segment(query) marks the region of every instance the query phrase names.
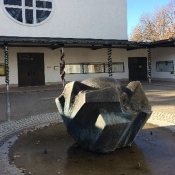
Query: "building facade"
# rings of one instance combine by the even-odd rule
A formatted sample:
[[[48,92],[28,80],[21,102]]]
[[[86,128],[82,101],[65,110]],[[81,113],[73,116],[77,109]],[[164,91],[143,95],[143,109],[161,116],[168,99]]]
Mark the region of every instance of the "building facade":
[[[174,71],[175,53],[172,46],[165,47],[161,43],[157,44],[153,43],[143,43],[129,42],[127,36],[127,5],[126,0],[83,0],[85,1],[72,0],[1,0],[0,19],[3,23],[0,27],[0,81],[0,85],[5,84],[4,65],[4,47],[8,47],[9,53],[9,76],[10,84],[21,87],[26,86],[35,86],[61,82],[60,69],[60,49],[64,49],[65,57],[64,57],[66,64],[65,68],[66,76],[66,81],[80,81],[87,78],[97,76],[109,76],[109,57],[112,57],[112,77],[121,80],[147,80],[150,72],[153,79],[160,79],[175,80]],[[148,50],[151,50],[151,58],[149,58]],[[149,64],[151,60],[151,69]],[[110,49],[113,51],[110,53]]]
[[[0,20],[3,21],[3,25],[1,25],[0,36],[8,36],[31,37],[39,37],[62,38],[84,38],[107,39],[112,39],[127,40],[127,12],[126,0],[111,0],[107,2],[106,0],[87,0],[83,1],[75,0],[74,1],[70,0],[20,0],[1,0]]]

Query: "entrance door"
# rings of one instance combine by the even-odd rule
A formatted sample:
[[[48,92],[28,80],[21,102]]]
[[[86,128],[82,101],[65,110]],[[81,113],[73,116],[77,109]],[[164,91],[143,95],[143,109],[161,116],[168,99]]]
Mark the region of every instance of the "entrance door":
[[[44,67],[44,54],[40,53],[19,53],[18,56],[18,77],[19,87],[30,86],[34,86],[45,85]]]
[[[128,59],[129,76],[129,80],[133,81],[140,80],[138,81],[143,80],[147,80],[147,58],[145,57],[131,57],[129,58]]]

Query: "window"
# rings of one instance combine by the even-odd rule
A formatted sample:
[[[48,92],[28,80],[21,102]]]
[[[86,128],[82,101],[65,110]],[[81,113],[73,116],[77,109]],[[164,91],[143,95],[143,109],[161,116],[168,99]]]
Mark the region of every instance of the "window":
[[[112,71],[113,73],[120,72],[124,72],[124,62],[115,62],[113,63],[112,64]],[[105,63],[105,72],[108,72],[108,63]]]
[[[78,73],[83,73],[83,68],[81,64],[66,64],[65,67],[65,72],[69,74]]]
[[[21,6],[22,4],[22,0],[4,0],[4,4],[7,5],[16,5]]]
[[[78,73],[82,74],[95,73],[108,73],[108,63],[75,63],[77,64],[73,63],[67,63],[65,66],[65,72],[68,74],[80,74]],[[115,73],[120,72],[124,72],[124,62],[116,62],[112,64],[112,72]]]
[[[83,64],[83,67],[84,73],[103,73],[104,71],[104,65],[101,63],[102,64],[98,63],[92,63],[88,64]]]
[[[20,22],[22,22],[22,10],[18,8],[6,8],[7,12],[12,16],[13,16],[14,19]]]
[[[37,18],[37,23],[39,23],[43,21],[50,15],[50,11],[38,10],[36,12],[36,18],[37,16],[36,20]]]
[[[53,0],[2,0],[5,11],[7,12],[9,16],[13,18],[13,20],[14,20],[20,23],[30,25],[36,25],[41,23],[47,19],[51,14],[53,6]]]
[[[34,22],[33,14],[33,10],[27,9],[25,11],[25,22],[28,24],[33,24]]]
[[[33,7],[33,0],[25,0],[25,6],[28,7]]]
[[[2,62],[2,65],[0,62],[0,76],[5,76],[5,66]]]
[[[47,9],[52,8],[52,3],[50,2],[40,1],[36,1],[36,7],[39,8],[49,8]]]
[[[156,63],[156,68],[157,72],[174,72],[174,65],[173,61],[159,61],[157,62]]]

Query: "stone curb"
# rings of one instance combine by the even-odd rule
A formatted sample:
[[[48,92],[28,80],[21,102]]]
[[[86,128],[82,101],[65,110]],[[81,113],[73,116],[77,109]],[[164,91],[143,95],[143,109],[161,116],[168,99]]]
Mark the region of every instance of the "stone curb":
[[[15,121],[10,121],[0,124],[0,147],[3,145],[4,141],[11,137],[13,135],[22,130],[32,127],[44,124],[58,121],[62,121],[61,117],[58,112],[53,113],[42,114],[34,116]],[[148,123],[152,123],[156,125],[165,126],[171,126],[175,125],[175,115],[173,114],[169,114],[161,112],[153,112],[151,116],[148,121]],[[163,123],[167,123],[165,125],[161,124]]]
[[[22,131],[20,130],[28,129],[28,128],[44,124],[53,122],[62,121],[62,120],[58,112],[54,112],[56,113],[39,114],[41,115],[32,116],[28,118],[26,118],[19,120],[14,121],[10,121],[0,124],[0,148],[6,139],[7,140],[10,137],[18,132]]]
[[[26,90],[17,90],[19,89],[14,90],[10,88],[10,93],[22,93],[37,92],[50,91],[63,90],[63,89],[62,85],[58,85],[56,88],[56,86],[52,88],[40,89],[31,89],[33,88]],[[163,83],[156,83],[142,82],[143,85],[147,85],[160,86],[171,87],[175,87],[175,83],[173,84],[168,84],[161,82]],[[2,91],[0,91],[0,94],[6,94],[6,90],[4,90]],[[129,82],[126,83],[124,82],[121,83],[125,85],[128,84]],[[1,90],[1,87],[0,89]]]
[[[56,113],[50,113],[38,115],[16,121],[11,121],[0,124],[0,173],[4,175],[15,175],[25,175],[14,165],[10,165],[9,163],[9,159],[8,154],[10,146],[14,144],[18,137],[14,135],[23,130],[28,129],[31,127],[43,125],[44,124],[48,125],[49,123],[56,122],[62,122],[62,121],[61,117],[58,112],[54,112]],[[171,114],[168,114],[160,112],[153,112],[151,116],[147,122],[155,125],[160,126],[173,132],[175,132],[175,115]]]
[[[173,124],[169,122],[165,121],[161,121],[153,119],[149,118],[151,119],[148,119],[147,123],[149,123],[159,127],[163,128],[172,132],[175,132],[175,126],[174,122]]]
[[[147,123],[148,123],[164,128],[170,131],[175,132],[175,115],[173,114],[165,113],[161,112],[157,112],[153,111],[151,116],[148,120]]]
[[[175,115],[174,114],[159,112],[153,111],[151,117],[149,117],[153,120],[165,121],[170,123],[175,124]]]
[[[62,122],[62,120],[58,112],[54,112],[56,113],[50,113],[33,116],[29,117],[31,118],[26,118],[16,121],[10,121],[0,124],[0,174],[5,175],[25,175],[14,165],[10,165],[9,163],[9,159],[8,154],[10,146],[14,144],[14,143],[18,138],[18,137],[14,135],[23,130],[31,128],[36,126],[39,127],[45,126],[55,122]]]
[[[149,85],[160,86],[171,87],[175,87],[175,83],[174,85],[166,84],[161,83],[163,84],[156,84],[152,83],[154,84],[147,84]]]
[[[18,169],[15,165],[11,165],[9,162],[9,158],[8,155],[10,147],[10,146],[14,144],[17,139],[18,138],[14,136],[14,137],[11,138],[7,141],[9,142],[4,143],[0,148],[0,175],[23,175],[25,174],[21,172],[20,169]]]
[[[9,93],[24,93],[37,92],[51,91],[63,90],[64,89],[60,87],[60,88],[46,89],[37,89],[23,90],[10,90]],[[8,92],[4,91],[0,91],[0,94],[5,94]]]

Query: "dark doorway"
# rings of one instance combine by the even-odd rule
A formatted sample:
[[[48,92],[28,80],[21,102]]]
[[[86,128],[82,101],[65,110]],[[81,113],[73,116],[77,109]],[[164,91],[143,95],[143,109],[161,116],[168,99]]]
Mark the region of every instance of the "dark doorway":
[[[129,80],[133,81],[140,80],[138,81],[143,80],[147,80],[147,58],[145,57],[129,57],[128,60],[129,76]]]
[[[18,53],[18,79],[19,87],[30,86],[34,86],[45,85],[44,67],[44,54],[42,53]]]

